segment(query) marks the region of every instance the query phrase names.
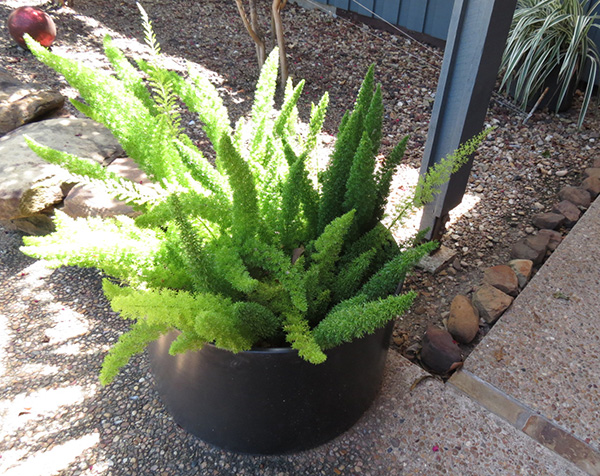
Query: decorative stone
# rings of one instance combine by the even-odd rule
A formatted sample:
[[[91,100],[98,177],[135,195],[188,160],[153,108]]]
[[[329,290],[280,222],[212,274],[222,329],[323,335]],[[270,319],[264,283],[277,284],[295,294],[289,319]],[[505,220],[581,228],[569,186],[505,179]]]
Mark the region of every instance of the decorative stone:
[[[548,249],[551,251],[555,251],[559,244],[561,243],[563,238],[562,234],[557,231],[547,229],[543,229],[538,232],[538,235],[548,236],[549,240],[548,245]]]
[[[534,250],[543,253],[544,257],[549,243],[549,238],[548,236],[537,234],[539,235],[529,236],[525,239],[525,244]]]
[[[593,163],[592,168],[600,168],[600,158],[595,158],[597,159],[594,159]]]
[[[71,217],[88,217],[93,216],[108,217],[120,215],[126,215],[132,217],[136,215],[132,207],[112,197],[104,189],[87,184],[78,184],[70,191],[64,200],[64,204],[63,211]],[[146,175],[135,163],[131,158],[117,158],[107,166],[107,170],[112,172],[121,177],[127,178],[134,181],[139,184],[146,184],[150,183]]]
[[[496,288],[488,284],[483,284],[474,294],[472,304],[478,309],[481,316],[487,323],[492,324],[498,319],[511,304],[514,298]]]
[[[423,339],[420,357],[423,364],[435,373],[445,374],[459,366],[462,361],[462,357],[460,349],[448,331],[430,326],[427,330]]]
[[[511,247],[511,258],[516,259],[527,259],[533,261],[534,264],[541,264],[545,257],[550,237],[534,235],[517,242]]]
[[[511,260],[508,264],[513,270],[517,277],[520,289],[523,289],[529,280],[531,276],[533,268],[533,261],[525,259],[517,259]]]
[[[450,313],[448,318],[447,327],[451,335],[460,343],[467,344],[473,340],[479,331],[479,312],[472,304],[470,300],[465,295],[457,295],[453,300],[450,307]]]
[[[117,141],[105,127],[89,119],[63,118],[43,121],[26,125],[0,138],[0,220],[14,220],[32,217],[40,214],[49,215],[53,206],[61,202],[72,183],[70,176],[57,166],[49,164],[35,154],[26,144],[23,137],[25,135],[38,142],[100,163],[110,160],[117,154],[122,154],[122,150]],[[31,233],[31,222],[35,223],[39,220],[29,220],[26,232]],[[19,221],[13,221],[13,225],[18,226]]]
[[[483,282],[492,286],[511,296],[516,296],[519,290],[518,279],[513,269],[507,265],[498,265],[486,269],[484,272]]]
[[[562,214],[565,218],[564,225],[569,228],[573,227],[579,219],[581,215],[581,211],[574,204],[567,200],[563,200],[554,206],[552,210],[553,212]]]
[[[445,267],[455,259],[457,252],[454,250],[442,245],[435,252],[428,256],[423,257],[419,262],[417,266],[432,274],[435,274]]]
[[[600,165],[596,166],[596,164],[594,167],[590,168],[586,168],[584,171],[584,178],[593,177],[599,178],[600,180]]]
[[[595,199],[600,193],[600,178],[596,177],[588,177],[583,180],[582,187],[590,193],[592,199]]]
[[[53,90],[49,90],[38,84],[25,84],[13,78],[7,71],[0,68],[0,136],[53,111],[61,108],[64,104],[64,97],[58,92]]]
[[[544,229],[549,229],[553,230],[564,224],[565,218],[562,214],[549,212],[547,213],[541,213],[535,214],[532,218],[532,222],[537,228]]]
[[[560,190],[559,195],[560,200],[566,200],[581,208],[588,208],[591,202],[591,198],[589,192],[583,188],[579,187],[567,186]]]
[[[512,245],[510,254],[511,258],[516,259],[530,260],[536,264],[543,262],[544,255],[540,254],[539,252],[532,249],[525,243],[525,240],[520,240]]]

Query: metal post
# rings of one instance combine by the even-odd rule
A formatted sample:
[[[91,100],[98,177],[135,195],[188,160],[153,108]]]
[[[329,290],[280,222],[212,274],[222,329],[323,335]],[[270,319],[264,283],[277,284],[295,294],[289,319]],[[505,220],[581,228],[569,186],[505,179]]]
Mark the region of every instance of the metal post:
[[[458,148],[459,145],[481,131],[497,75],[517,0],[455,0],[442,67],[420,173],[424,174],[431,166]],[[462,201],[472,166],[472,159],[444,185],[434,201],[425,207],[420,229],[429,229],[426,239],[438,239],[442,236],[449,212]]]

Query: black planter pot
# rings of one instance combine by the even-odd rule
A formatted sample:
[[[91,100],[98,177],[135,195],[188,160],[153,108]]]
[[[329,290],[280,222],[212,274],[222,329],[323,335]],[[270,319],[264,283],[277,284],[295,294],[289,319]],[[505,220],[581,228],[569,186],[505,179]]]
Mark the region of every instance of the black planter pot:
[[[286,348],[253,350],[236,354],[208,345],[199,351],[172,356],[168,354],[169,346],[178,334],[171,332],[150,345],[148,349],[159,395],[176,422],[186,430],[208,443],[232,451],[255,454],[280,454],[304,450],[320,445],[349,429],[369,407],[378,393],[382,380],[386,357],[393,326],[392,322],[370,335],[330,350],[324,364],[314,365],[301,359],[294,350]]]
[[[577,85],[575,76],[571,79],[565,95],[557,110],[561,87],[558,81],[558,76],[559,68],[555,68],[546,79],[540,92],[529,100],[526,107],[529,112],[536,104],[544,90],[549,88],[538,106],[538,110],[542,110],[546,108],[551,112],[565,112],[571,108]],[[516,98],[515,95],[516,84],[513,82],[510,86],[510,95],[516,100],[520,101],[522,97]]]

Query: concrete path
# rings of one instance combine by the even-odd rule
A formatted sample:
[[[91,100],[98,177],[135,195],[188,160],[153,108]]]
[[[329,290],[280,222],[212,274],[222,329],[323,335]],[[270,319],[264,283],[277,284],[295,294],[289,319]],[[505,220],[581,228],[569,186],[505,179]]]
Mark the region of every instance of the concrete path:
[[[513,426],[588,473],[600,475],[600,200],[596,200],[562,243],[477,348],[468,358],[462,371],[455,375],[450,382],[490,410],[501,416]]]

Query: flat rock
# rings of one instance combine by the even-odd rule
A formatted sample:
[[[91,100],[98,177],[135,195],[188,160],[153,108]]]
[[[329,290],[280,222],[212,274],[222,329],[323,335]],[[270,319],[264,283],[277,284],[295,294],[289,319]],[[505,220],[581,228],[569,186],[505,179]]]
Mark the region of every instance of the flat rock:
[[[548,236],[539,234],[532,236],[528,236],[525,240],[526,245],[535,250],[541,252],[545,255],[549,242],[550,238]]]
[[[514,259],[507,264],[512,268],[515,273],[517,277],[520,289],[523,289],[531,277],[533,268],[533,261],[526,259]]]
[[[457,295],[453,300],[450,307],[450,313],[448,318],[447,327],[451,335],[460,343],[467,344],[473,340],[479,331],[479,312],[472,304],[469,298],[463,295]]]
[[[590,193],[592,199],[595,199],[600,193],[600,178],[596,177],[586,177],[582,183],[582,187]]]
[[[119,215],[135,216],[136,214],[133,208],[125,203],[114,198],[103,189],[89,184],[78,184],[72,188],[64,200],[63,211],[70,216],[74,217],[87,217],[94,216],[107,217]],[[146,184],[151,183],[146,175],[136,164],[131,158],[117,158],[107,166],[107,170],[112,172],[121,177],[130,179],[140,184]]]
[[[540,255],[540,253],[530,248],[525,242],[525,240],[520,240],[512,245],[510,254],[511,258],[516,259],[525,260],[529,260],[537,264],[541,263],[543,260],[543,255]]]
[[[558,246],[562,241],[563,237],[561,233],[557,231],[548,229],[539,230],[538,235],[548,236],[549,240],[548,245],[548,249],[551,251],[555,251]]]
[[[12,77],[7,71],[0,68],[0,136],[5,134],[25,124],[33,121],[55,110],[62,108],[65,100],[64,96],[57,91],[46,88],[38,84],[26,84],[19,81]]]
[[[488,284],[484,284],[473,294],[473,304],[479,311],[481,317],[490,324],[493,324],[504,312],[511,304],[514,298]]]
[[[553,212],[562,214],[565,218],[564,225],[569,228],[575,225],[575,224],[579,219],[581,215],[581,211],[574,204],[567,200],[563,200],[554,206],[552,210]]]
[[[62,118],[43,121],[26,125],[0,138],[0,220],[16,220],[30,217],[40,213],[47,215],[51,212],[51,208],[62,201],[72,182],[68,174],[58,167],[47,163],[33,152],[26,144],[23,136],[26,135],[42,144],[100,163],[106,163],[118,154],[123,155],[121,147],[111,133],[103,126],[90,119]],[[23,231],[32,232],[29,228]]]
[[[594,167],[590,168],[586,168],[584,171],[584,178],[593,177],[599,178],[600,180],[600,165],[596,166],[596,164]]]
[[[445,374],[457,367],[462,361],[462,356],[459,348],[448,331],[430,326],[427,330],[423,339],[420,357],[422,362],[431,370],[437,373]]]
[[[561,226],[564,222],[565,218],[562,214],[550,212],[540,213],[533,215],[532,219],[532,223],[538,228],[543,229],[551,229],[553,230]]]
[[[535,236],[530,236],[513,244],[511,248],[511,258],[516,259],[521,259],[530,260],[535,264],[541,264],[545,257],[549,241],[549,237],[545,236],[533,235]]]
[[[581,208],[587,209],[591,202],[591,198],[588,191],[581,187],[567,186],[560,190],[559,195],[560,200],[566,200]]]
[[[445,267],[455,259],[457,254],[456,251],[445,246],[441,245],[435,252],[428,256],[423,257],[417,265],[419,267],[432,274],[436,273]]]
[[[484,270],[483,282],[490,285],[511,296],[517,296],[519,289],[519,285],[517,276],[513,269],[507,265],[497,265]]]

